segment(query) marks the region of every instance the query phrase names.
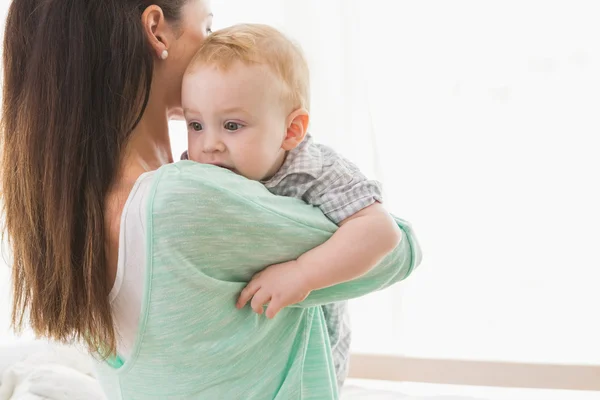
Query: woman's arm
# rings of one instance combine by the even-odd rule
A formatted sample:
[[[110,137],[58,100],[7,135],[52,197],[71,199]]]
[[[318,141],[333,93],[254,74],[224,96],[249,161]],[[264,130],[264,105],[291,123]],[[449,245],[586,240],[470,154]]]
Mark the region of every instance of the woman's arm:
[[[296,259],[304,253],[328,240],[337,228],[317,209],[295,199],[272,195],[260,184],[215,167],[188,162],[180,162],[163,168],[159,171],[152,205],[155,240],[170,240],[174,257],[207,277],[206,284],[217,285],[239,292],[254,274],[270,265]],[[312,292],[306,300],[296,306],[309,307],[357,297],[386,287],[405,278],[421,261],[421,251],[410,227],[405,221],[397,220],[403,236],[399,246],[368,273],[352,281]]]

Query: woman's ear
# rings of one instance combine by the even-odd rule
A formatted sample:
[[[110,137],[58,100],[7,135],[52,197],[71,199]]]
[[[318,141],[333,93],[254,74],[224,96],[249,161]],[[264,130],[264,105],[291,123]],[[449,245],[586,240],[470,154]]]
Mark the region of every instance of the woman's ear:
[[[299,109],[292,112],[288,117],[286,121],[286,136],[282,145],[282,150],[289,151],[297,147],[304,139],[307,133],[309,122],[309,114],[307,110],[303,109]]]
[[[162,9],[154,4],[145,9],[142,15],[142,25],[148,41],[156,56],[160,59],[166,59],[168,55],[169,43],[169,26],[166,22]]]

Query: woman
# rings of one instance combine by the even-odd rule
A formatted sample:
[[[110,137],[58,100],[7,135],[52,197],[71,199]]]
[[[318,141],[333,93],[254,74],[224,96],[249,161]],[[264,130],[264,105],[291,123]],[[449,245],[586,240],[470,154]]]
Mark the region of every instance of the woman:
[[[408,225],[398,221],[405,234],[399,248],[361,279],[312,293],[303,303],[283,311],[271,322],[247,309],[237,310],[234,302],[245,283],[265,266],[297,258],[302,253],[326,240],[336,228],[315,210],[292,199],[272,196],[260,185],[218,168],[187,162],[173,164],[167,126],[168,118],[180,113],[180,86],[186,65],[210,31],[212,15],[205,0],[47,0],[14,0],[9,10],[4,43],[4,66],[2,190],[7,231],[14,257],[14,325],[21,327],[26,312],[35,333],[60,341],[81,340],[101,356],[99,375],[110,399],[238,399],[334,399],[338,397],[323,316],[318,305],[358,296],[385,287],[407,276],[420,261],[420,252]]]

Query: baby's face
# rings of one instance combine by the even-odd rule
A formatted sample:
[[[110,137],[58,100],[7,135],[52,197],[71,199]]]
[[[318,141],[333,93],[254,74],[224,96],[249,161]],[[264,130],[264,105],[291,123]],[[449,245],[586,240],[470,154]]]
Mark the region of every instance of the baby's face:
[[[287,133],[287,111],[281,101],[283,86],[264,65],[247,66],[239,62],[226,71],[210,66],[201,67],[192,73],[184,76],[182,92],[182,103],[188,131],[188,153],[189,159],[202,163],[217,165],[254,180],[268,179],[280,168],[285,156],[285,151],[281,148]]]

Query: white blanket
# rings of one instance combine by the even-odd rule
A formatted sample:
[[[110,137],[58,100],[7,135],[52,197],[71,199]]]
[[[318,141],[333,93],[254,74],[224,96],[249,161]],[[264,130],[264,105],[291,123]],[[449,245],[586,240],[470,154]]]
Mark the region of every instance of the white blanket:
[[[93,376],[93,361],[75,348],[37,342],[0,348],[0,400],[106,400],[99,384]]]

